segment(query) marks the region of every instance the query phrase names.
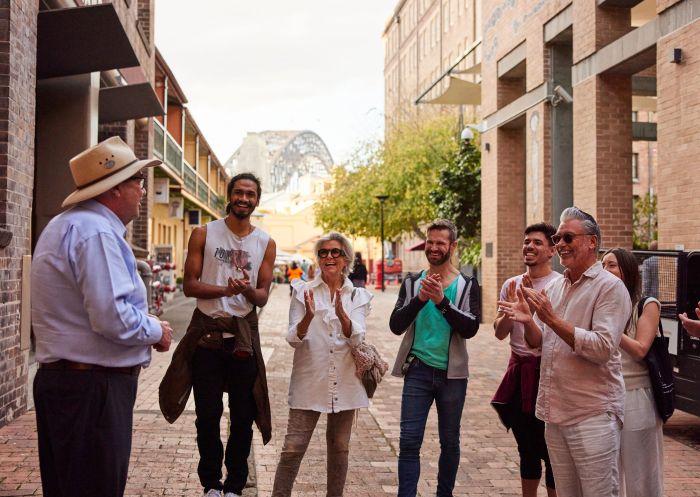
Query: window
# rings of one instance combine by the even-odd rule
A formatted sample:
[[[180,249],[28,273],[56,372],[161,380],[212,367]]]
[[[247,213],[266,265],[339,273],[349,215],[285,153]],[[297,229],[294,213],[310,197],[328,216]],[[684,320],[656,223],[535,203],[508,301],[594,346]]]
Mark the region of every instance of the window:
[[[638,112],[636,111],[632,111],[632,122],[637,122],[638,120]]]
[[[633,153],[632,156],[632,178],[633,182],[638,183],[639,181],[639,154],[637,153]]]

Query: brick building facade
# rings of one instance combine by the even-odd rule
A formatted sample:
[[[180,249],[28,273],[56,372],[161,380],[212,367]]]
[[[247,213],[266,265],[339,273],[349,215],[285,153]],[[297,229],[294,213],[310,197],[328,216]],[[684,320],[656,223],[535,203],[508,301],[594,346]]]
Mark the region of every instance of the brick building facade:
[[[700,81],[700,65],[694,51],[698,43],[700,2],[693,0],[663,1],[573,0],[508,0],[485,3],[483,15],[482,108],[482,244],[484,316],[487,321],[495,316],[495,302],[502,281],[523,269],[519,250],[525,225],[544,219],[557,224],[561,208],[574,204],[592,213],[600,223],[605,247],[632,245],[632,197],[657,190],[660,249],[700,248],[700,240],[693,216],[687,214],[698,202],[693,178],[683,170],[700,151],[695,126],[700,115],[696,90]],[[670,60],[671,48],[681,48],[681,61]],[[630,172],[636,160],[638,188]]]
[[[0,424],[3,424],[22,412],[26,404],[27,389],[28,343],[21,338],[20,328],[27,325],[20,320],[22,306],[22,268],[24,255],[29,254],[31,247],[31,212],[33,193],[34,132],[36,45],[36,37],[38,6],[35,0],[2,0],[0,6],[0,230],[12,237],[7,245],[0,243]]]
[[[0,0],[0,427],[26,410],[30,401],[31,378],[35,369],[31,339],[29,287],[29,273],[32,249],[41,231],[50,218],[60,211],[60,202],[75,188],[68,167],[68,159],[104,137],[119,133],[143,157],[151,156],[152,124],[142,118],[162,112],[153,89],[153,0],[117,0],[97,3],[80,0]],[[144,211],[141,218],[131,225],[132,244],[147,246],[148,211]]]
[[[428,106],[415,105],[424,91],[432,87],[423,102],[447,90],[449,76],[481,75],[481,106],[474,109],[480,122],[482,155],[482,272],[484,320],[491,320],[495,314],[495,302],[501,283],[508,277],[523,270],[520,251],[524,226],[544,219],[557,225],[561,209],[574,204],[594,214],[602,226],[604,246],[632,247],[633,198],[656,196],[659,249],[700,248],[700,235],[690,212],[700,201],[691,175],[684,170],[699,153],[696,126],[700,111],[697,93],[700,71],[695,49],[698,43],[700,0],[496,0],[480,3],[467,0],[400,0],[385,30],[385,93],[387,130],[398,120],[421,118]],[[445,63],[455,53],[469,54],[458,66]],[[680,60],[673,60],[673,49],[680,49]],[[478,64],[480,70],[471,72],[466,66]],[[641,241],[648,242],[651,229]]]

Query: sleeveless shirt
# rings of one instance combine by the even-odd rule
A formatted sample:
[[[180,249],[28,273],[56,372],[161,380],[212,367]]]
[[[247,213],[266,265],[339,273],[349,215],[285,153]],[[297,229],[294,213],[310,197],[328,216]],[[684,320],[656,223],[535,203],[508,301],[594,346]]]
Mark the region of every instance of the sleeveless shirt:
[[[206,237],[200,282],[220,286],[228,286],[228,277],[235,278],[243,278],[242,268],[247,272],[251,285],[254,289],[257,284],[257,276],[270,238],[268,234],[258,228],[253,228],[253,231],[244,237],[239,237],[232,232],[225,223],[225,219],[219,219],[206,224]],[[200,311],[213,318],[234,316],[243,317],[253,310],[253,305],[241,294],[230,297],[224,297],[213,299],[197,299],[197,306]]]

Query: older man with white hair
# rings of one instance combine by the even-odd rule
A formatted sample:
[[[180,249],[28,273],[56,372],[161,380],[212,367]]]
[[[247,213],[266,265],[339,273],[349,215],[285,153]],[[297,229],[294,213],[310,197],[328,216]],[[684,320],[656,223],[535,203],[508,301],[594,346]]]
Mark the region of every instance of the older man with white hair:
[[[559,497],[617,497],[619,493],[618,457],[620,444],[620,434],[624,413],[624,384],[621,371],[619,344],[631,312],[630,297],[622,281],[604,270],[596,256],[601,242],[600,229],[593,216],[575,207],[563,210],[557,232],[552,238],[562,264],[566,269],[563,278],[554,281],[540,292],[526,288],[518,289],[516,302],[499,301],[499,308],[511,319],[524,323],[526,340],[530,347],[542,349],[539,391],[536,406],[536,416],[545,422],[545,435]]]

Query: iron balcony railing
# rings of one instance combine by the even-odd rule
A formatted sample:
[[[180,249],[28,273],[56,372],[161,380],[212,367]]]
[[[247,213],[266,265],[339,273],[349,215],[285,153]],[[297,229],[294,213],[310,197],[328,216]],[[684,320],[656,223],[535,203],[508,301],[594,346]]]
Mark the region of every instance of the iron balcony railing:
[[[190,194],[195,197],[220,216],[225,216],[225,202],[221,199],[220,195],[210,188],[208,184],[184,158],[183,151],[181,147],[167,131],[161,123],[154,119],[154,147],[153,154],[164,162],[165,166],[179,178],[183,180],[185,190]]]

